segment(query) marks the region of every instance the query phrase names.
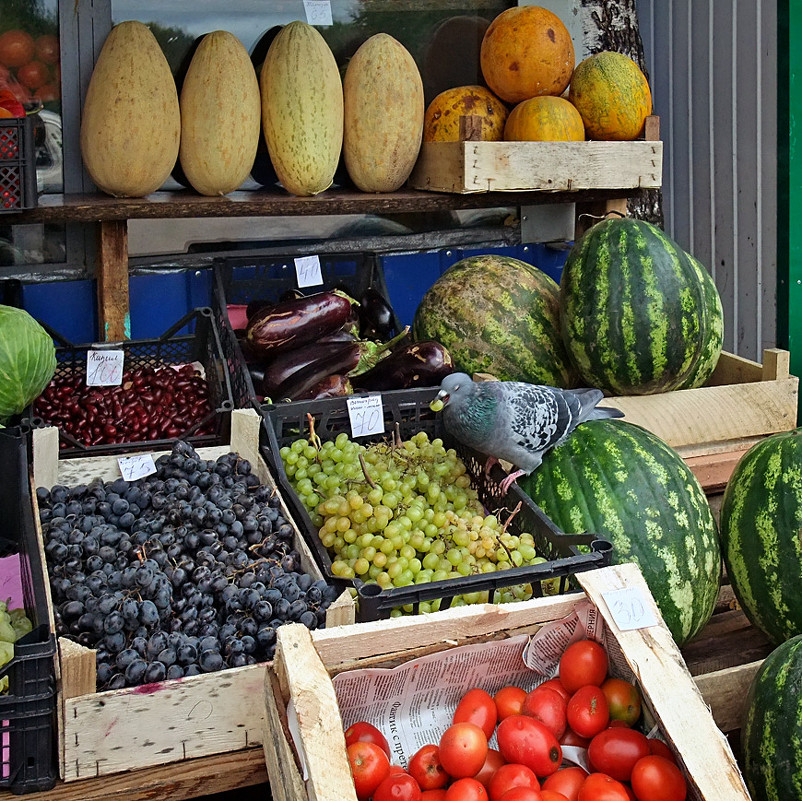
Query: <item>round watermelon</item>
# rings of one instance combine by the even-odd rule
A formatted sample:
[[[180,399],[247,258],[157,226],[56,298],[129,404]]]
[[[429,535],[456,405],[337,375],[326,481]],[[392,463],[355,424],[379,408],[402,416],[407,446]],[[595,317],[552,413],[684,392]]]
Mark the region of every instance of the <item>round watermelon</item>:
[[[519,481],[521,487],[566,534],[594,533],[613,542],[613,563],[637,562],[676,643],[683,644],[701,630],[711,616],[718,593],[721,570],[720,551],[715,522],[702,487],[678,454],[652,433],[622,420],[591,420],[580,425],[565,442],[545,455],[541,465],[531,476]]]
[[[516,259],[495,255],[468,257],[451,266],[427,291],[416,312],[412,331],[416,340],[436,340],[448,349],[458,370],[468,373],[486,372],[502,380],[522,381],[566,388],[577,384],[562,341],[559,326],[559,290],[557,284],[543,272],[532,266]]]
[[[570,356],[585,383],[617,395],[649,394],[677,389],[690,381],[703,384],[712,368],[716,337],[710,326],[721,326],[721,312],[710,292],[716,288],[698,273],[706,270],[660,229],[642,220],[618,218],[605,220],[591,227],[571,250],[562,273],[560,293],[562,335]]]
[[[721,535],[723,555],[732,587],[747,617],[777,644],[802,633],[802,428],[770,436],[753,446],[741,459],[727,485],[721,509]]]
[[[741,733],[744,775],[751,798],[755,801],[802,801],[802,749],[798,746],[802,740],[802,636],[796,636],[777,647],[761,665],[750,686]]]

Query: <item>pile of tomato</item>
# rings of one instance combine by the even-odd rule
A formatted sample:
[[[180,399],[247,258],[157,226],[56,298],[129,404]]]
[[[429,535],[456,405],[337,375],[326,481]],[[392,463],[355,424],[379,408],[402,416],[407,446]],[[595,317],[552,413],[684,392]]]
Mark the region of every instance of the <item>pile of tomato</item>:
[[[38,101],[45,103],[58,100],[60,96],[60,54],[58,37],[52,34],[45,34],[35,37],[26,31],[19,29],[12,29],[0,33],[0,87],[12,92],[21,104]],[[15,115],[0,113],[0,117]]]
[[[636,687],[620,679],[608,677],[608,657],[603,647],[594,641],[581,640],[567,647],[560,660],[558,678],[548,680],[528,693],[517,686],[506,686],[493,696],[481,689],[473,688],[460,699],[451,725],[436,744],[426,744],[411,757],[406,770],[391,763],[391,752],[383,733],[367,722],[354,723],[345,733],[348,756],[358,799],[377,801],[686,801],[687,785],[670,749],[661,740],[649,738],[634,727],[641,717],[641,699]],[[570,745],[586,749],[590,771],[563,761],[563,748]],[[489,748],[488,742],[495,732],[498,749]]]

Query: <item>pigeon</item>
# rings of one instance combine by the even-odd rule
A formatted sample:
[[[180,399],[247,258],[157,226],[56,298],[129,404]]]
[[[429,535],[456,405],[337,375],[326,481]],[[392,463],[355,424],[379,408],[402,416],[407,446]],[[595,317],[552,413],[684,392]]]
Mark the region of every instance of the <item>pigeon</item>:
[[[588,388],[569,390],[520,382],[502,381],[475,382],[466,373],[452,373],[442,380],[437,396],[429,405],[434,412],[441,412],[445,429],[455,440],[488,457],[485,467],[486,474],[499,459],[511,462],[517,469],[502,480],[501,489],[505,494],[518,477],[531,474],[541,463],[544,453],[564,441],[578,425],[589,419],[618,418],[625,416],[616,408],[595,408],[604,396],[601,390]]]

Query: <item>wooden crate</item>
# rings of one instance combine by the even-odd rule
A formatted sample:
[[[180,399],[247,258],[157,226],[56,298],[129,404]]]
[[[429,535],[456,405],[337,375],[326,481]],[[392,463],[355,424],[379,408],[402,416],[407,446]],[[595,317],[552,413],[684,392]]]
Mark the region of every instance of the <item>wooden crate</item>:
[[[633,563],[591,571],[576,576],[585,592],[500,606],[462,607],[428,615],[361,624],[338,630],[309,632],[297,625],[286,626],[280,632],[275,661],[265,676],[266,721],[271,735],[263,737],[263,746],[274,800],[307,799],[311,801],[356,801],[346,756],[341,716],[330,675],[358,668],[392,666],[420,656],[458,646],[535,633],[543,624],[566,617],[585,596],[595,604],[617,643],[629,668],[622,676],[638,681],[647,707],[685,769],[689,784],[689,799],[696,801],[747,801],[749,797],[729,746],[714,722],[656,608],[641,573]],[[604,599],[605,592],[626,587],[638,587],[660,621],[656,627],[622,632],[613,621]],[[297,752],[289,731],[289,720],[296,732]],[[301,755],[307,778],[302,778],[298,751]]]
[[[59,642],[60,657],[58,691],[60,776],[66,782],[247,748],[260,744],[264,726],[264,705],[253,702],[262,692],[264,665],[256,665],[114,691],[96,692],[95,652],[62,637]],[[119,477],[116,455],[58,461],[58,433],[53,427],[34,431],[34,474],[36,486],[75,485],[99,477],[107,481]],[[259,450],[260,416],[253,410],[232,411],[230,446],[197,449],[202,458],[213,459],[234,450],[250,461],[263,484],[275,486]],[[354,622],[354,605],[347,591],[327,611],[327,627]],[[322,578],[309,549],[296,527],[295,547],[301,555],[303,570]],[[282,502],[282,513],[292,523],[292,519]]]

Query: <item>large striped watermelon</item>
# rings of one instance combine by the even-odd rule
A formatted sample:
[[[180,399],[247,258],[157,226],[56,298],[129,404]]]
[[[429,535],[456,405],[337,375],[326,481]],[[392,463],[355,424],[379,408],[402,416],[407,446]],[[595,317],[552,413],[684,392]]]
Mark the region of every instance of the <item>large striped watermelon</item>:
[[[559,327],[559,291],[555,282],[540,270],[519,260],[497,255],[467,257],[453,265],[427,291],[416,312],[413,329],[415,338],[436,340],[445,346],[452,355],[456,368],[466,373],[487,372],[503,380],[511,380],[565,387],[576,386],[575,377],[561,339]]]
[[[690,381],[703,383],[713,355],[702,352],[714,348],[715,336],[708,333],[710,326],[721,326],[720,308],[710,297],[710,285],[700,278],[698,269],[703,267],[658,228],[644,221],[615,218],[595,224],[572,248],[563,271],[561,283],[561,327],[566,346],[585,383],[619,395],[648,394],[676,389]]]
[[[741,733],[744,775],[752,801],[802,801],[802,675],[802,636],[796,636],[777,647],[764,661],[754,678],[749,690]]]
[[[581,424],[564,443],[544,456],[542,465],[529,477],[519,481],[521,487],[565,533],[591,532],[612,540],[614,563],[637,562],[669,628],[680,646],[696,634],[711,617],[718,591],[721,571],[719,544],[714,520],[701,485],[677,453],[649,431],[620,420],[594,420]]]
[[[771,435],[752,447],[738,464],[726,488],[721,511],[721,533],[724,559],[733,589],[748,618],[777,644],[802,632],[802,429]]]

